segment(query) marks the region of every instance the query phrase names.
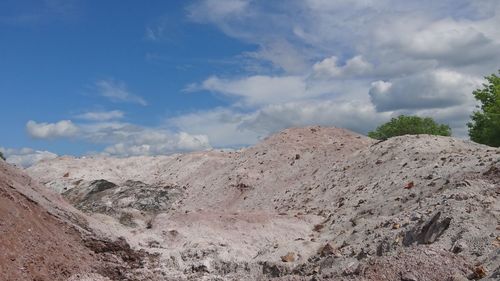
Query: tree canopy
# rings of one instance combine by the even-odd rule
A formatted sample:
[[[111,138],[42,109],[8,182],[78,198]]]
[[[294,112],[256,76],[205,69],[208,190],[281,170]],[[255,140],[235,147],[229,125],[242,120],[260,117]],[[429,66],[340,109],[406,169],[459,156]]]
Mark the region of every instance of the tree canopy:
[[[491,75],[484,78],[488,81],[486,82],[481,89],[476,89],[473,93],[476,100],[480,103],[478,106],[479,110],[473,112],[471,116],[472,121],[467,124],[469,128],[469,135],[471,139],[476,142],[496,147],[500,147],[500,77],[494,74]]]
[[[376,130],[369,132],[368,135],[369,137],[380,140],[385,140],[392,137],[397,136],[409,134],[426,134],[446,136],[451,136],[451,129],[448,125],[436,123],[432,118],[428,117],[410,116],[401,115],[396,118],[393,118],[388,122],[376,128]]]

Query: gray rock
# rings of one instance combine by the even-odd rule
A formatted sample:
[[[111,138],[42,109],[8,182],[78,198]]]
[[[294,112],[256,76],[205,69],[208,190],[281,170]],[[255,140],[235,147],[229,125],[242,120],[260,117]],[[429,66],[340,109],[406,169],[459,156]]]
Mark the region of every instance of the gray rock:
[[[414,228],[406,233],[403,242],[404,246],[409,246],[414,243],[423,244],[430,244],[435,242],[449,227],[452,219],[449,217],[439,220],[441,216],[441,212],[438,212],[429,220],[422,226],[418,226]]]

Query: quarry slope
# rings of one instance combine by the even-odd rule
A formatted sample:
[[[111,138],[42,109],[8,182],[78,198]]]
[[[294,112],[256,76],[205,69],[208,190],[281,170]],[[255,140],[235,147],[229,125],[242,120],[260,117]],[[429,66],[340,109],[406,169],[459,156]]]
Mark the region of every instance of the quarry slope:
[[[75,273],[90,271],[93,261],[90,251],[83,246],[78,232],[69,226],[73,224],[68,222],[68,217],[63,216],[68,213],[56,209],[57,205],[46,199],[47,194],[43,194],[37,191],[29,178],[0,160],[0,274],[3,280],[65,280]],[[61,204],[61,198],[53,197],[54,201]],[[72,217],[76,219],[82,218]]]
[[[152,259],[146,254],[132,250],[127,242],[107,233],[103,233],[98,229],[105,229],[100,222],[93,220],[71,206],[62,197],[31,178],[22,171],[0,160],[0,279],[7,281],[30,280],[42,281],[55,280],[86,281],[95,280],[99,281],[114,280],[138,280],[148,276],[147,262]],[[91,223],[95,228],[90,227]]]
[[[27,170],[30,175],[61,194],[76,207],[99,222],[91,225],[113,236],[123,236],[134,249],[158,256],[159,262],[150,280],[453,280],[482,279],[497,280],[500,276],[500,150],[453,138],[423,135],[398,137],[379,142],[343,129],[318,127],[291,128],[272,136],[253,147],[231,152],[209,151],[167,156],[122,158],[94,157],[79,158],[65,157],[39,163]]]

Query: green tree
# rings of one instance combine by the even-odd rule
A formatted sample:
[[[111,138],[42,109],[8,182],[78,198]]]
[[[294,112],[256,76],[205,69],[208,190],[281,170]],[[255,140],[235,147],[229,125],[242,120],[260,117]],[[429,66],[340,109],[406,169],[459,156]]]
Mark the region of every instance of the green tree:
[[[451,129],[448,125],[436,123],[433,119],[428,117],[424,118],[416,116],[409,116],[401,115],[396,118],[393,118],[388,122],[376,128],[376,130],[369,132],[368,135],[369,137],[380,140],[385,140],[392,137],[397,136],[409,134],[425,134],[447,136],[451,136]]]
[[[6,160],[2,152],[0,150],[0,158],[4,160],[5,161]]]
[[[483,88],[473,91],[473,95],[480,104],[478,107],[481,110],[474,111],[471,117],[472,121],[467,124],[469,128],[469,135],[471,139],[476,142],[496,147],[500,147],[500,77],[494,74],[486,77],[487,83],[483,84]]]

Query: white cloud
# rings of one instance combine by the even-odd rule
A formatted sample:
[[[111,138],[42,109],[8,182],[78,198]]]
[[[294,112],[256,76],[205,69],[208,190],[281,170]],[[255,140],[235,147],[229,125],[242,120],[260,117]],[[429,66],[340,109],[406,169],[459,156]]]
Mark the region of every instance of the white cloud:
[[[262,135],[253,130],[244,128],[240,125],[246,120],[250,119],[253,113],[240,113],[234,110],[226,108],[217,108],[212,110],[195,112],[168,119],[166,122],[169,126],[174,127],[178,130],[188,132],[192,134],[198,134],[207,136],[211,144],[217,147],[234,147],[255,144]]]
[[[377,30],[377,39],[381,47],[387,47],[395,50],[402,54],[409,56],[415,59],[434,60],[444,66],[460,66],[472,64],[482,63],[486,60],[499,60],[500,37],[496,34],[484,26],[485,22],[478,22],[464,19],[462,20],[455,20],[450,18],[446,18],[432,22],[421,22],[404,26],[387,25],[384,29]],[[393,36],[394,32],[399,36]]]
[[[230,147],[253,144],[262,137],[287,127],[317,124],[344,127],[364,134],[391,117],[401,114],[412,114],[435,117],[437,121],[450,124],[457,136],[465,136],[465,125],[475,104],[471,91],[481,84],[482,76],[496,72],[500,64],[500,2],[496,0],[433,0],[411,1],[387,0],[289,0],[286,5],[273,1],[225,0],[200,0],[192,3],[187,9],[187,18],[194,22],[214,25],[227,35],[255,47],[240,54],[241,68],[236,77],[215,73],[186,87],[186,91],[208,91],[228,98],[228,106],[187,113],[167,119],[163,127],[146,127],[115,121],[121,117],[120,113],[90,113],[79,116],[84,120],[97,122],[76,124],[66,121],[50,124],[31,121],[26,126],[33,137],[44,138],[73,136],[81,140],[106,145],[105,153],[116,155],[160,154],[218,147]],[[103,80],[95,83],[100,94],[116,102],[130,102],[147,105],[145,99],[131,93],[122,81]],[[165,25],[146,28],[146,37],[154,41],[166,37]]]
[[[125,102],[136,103],[146,107],[147,103],[142,97],[132,94],[127,88],[124,82],[112,80],[101,80],[96,82],[96,86],[98,91],[102,96],[107,98],[114,102]]]
[[[386,121],[390,115],[386,113],[378,113],[370,103],[365,103],[360,101],[338,100],[314,100],[308,101],[293,102],[269,106],[257,111],[252,118],[242,123],[242,127],[260,132],[264,135],[276,132],[285,128],[292,127],[314,125],[334,126],[345,128],[362,133],[366,133],[382,122]]]
[[[174,133],[161,129],[123,127],[121,131],[114,130],[115,137],[118,132],[122,135],[116,138],[112,137],[103,141],[113,143],[104,149],[104,153],[110,155],[122,156],[145,155],[172,154],[170,153],[178,152],[211,149],[207,135],[192,135],[185,132]]]
[[[111,111],[96,111],[88,112],[81,114],[77,116],[76,117],[80,119],[92,121],[107,121],[116,119],[120,119],[124,117],[124,112],[118,110],[115,110]]]
[[[332,56],[314,64],[313,67],[316,76],[329,78],[332,77],[340,77],[357,76],[365,74],[372,70],[372,66],[369,62],[365,61],[362,56],[356,56],[350,59],[342,66],[338,66],[338,57]]]
[[[24,168],[29,167],[41,161],[55,158],[59,155],[48,151],[41,151],[28,148],[15,149],[7,148],[0,147],[0,151],[4,154],[7,162]]]
[[[123,122],[103,122],[101,121],[88,123],[76,124],[68,120],[64,120],[56,123],[37,123],[34,121],[29,121],[27,125],[28,132],[34,137],[38,138],[47,139],[71,137],[77,140],[98,144],[105,145],[104,153],[111,155],[123,156],[138,155],[147,155],[168,154],[183,151],[203,150],[211,147],[207,136],[199,134],[191,134],[184,132],[173,132],[163,128],[145,127]],[[22,161],[16,159],[11,161]]]
[[[308,93],[306,88],[306,84],[303,77],[295,76],[283,76],[279,77],[263,76],[258,76],[247,77],[240,79],[221,79],[215,76],[206,79],[198,88],[201,89],[221,93],[228,96],[232,96],[242,98],[245,104],[253,106],[271,103],[275,103],[287,101],[303,97],[307,97]]]
[[[243,56],[254,60],[254,68],[249,69],[247,64],[241,66],[248,74],[221,78],[217,73],[201,82],[192,85],[189,90],[206,90],[234,98],[234,102],[227,108],[192,113],[174,118],[189,133],[189,124],[199,119],[205,127],[215,129],[209,138],[220,140],[216,135],[225,136],[224,130],[236,134],[257,136],[289,126],[317,123],[344,126],[364,133],[393,115],[403,114],[428,115],[451,125],[456,135],[463,136],[470,113],[475,104],[471,91],[481,86],[483,76],[496,71],[500,64],[500,2],[492,0],[476,1],[467,0],[421,1],[374,0],[334,1],[320,0],[288,1],[286,6],[272,2],[251,1],[228,13],[220,13],[216,10],[224,8],[222,3],[200,0],[190,7],[190,16],[197,14],[196,21],[215,25],[228,36],[257,46],[254,52],[243,52]],[[235,118],[217,118],[231,115]],[[204,131],[200,126],[196,131]]]
[[[62,120],[55,123],[38,123],[32,120],[27,122],[26,127],[28,133],[31,137],[41,139],[49,139],[65,137],[71,137],[76,136],[79,130],[78,127],[69,120]]]
[[[208,137],[205,135],[191,135],[185,132],[181,132],[176,135],[178,139],[177,146],[178,149],[182,151],[188,151],[204,149],[210,148],[209,141]]]
[[[206,135],[210,139],[210,143],[216,147],[235,147],[254,144],[262,138],[285,128],[312,125],[336,126],[350,129],[358,132],[365,133],[390,118],[391,113],[380,113],[368,102],[339,99],[340,100],[305,100],[265,106],[257,110],[244,113],[225,108],[220,108],[208,111],[195,112],[167,120],[167,124],[188,132]]]
[[[260,62],[270,62],[275,69],[281,69],[290,74],[301,74],[309,70],[309,63],[305,57],[302,54],[300,50],[296,49],[294,45],[283,39],[274,39],[261,45],[257,51],[244,53],[244,55],[254,60],[252,62],[247,62],[249,70],[255,70],[254,65],[260,65]]]
[[[469,76],[457,72],[446,70],[438,70],[406,77],[393,79],[389,82],[379,81],[374,82],[369,92],[372,101],[379,111],[391,111],[405,109],[428,109],[443,108],[474,103],[471,92],[481,85],[482,79],[477,77]]]

